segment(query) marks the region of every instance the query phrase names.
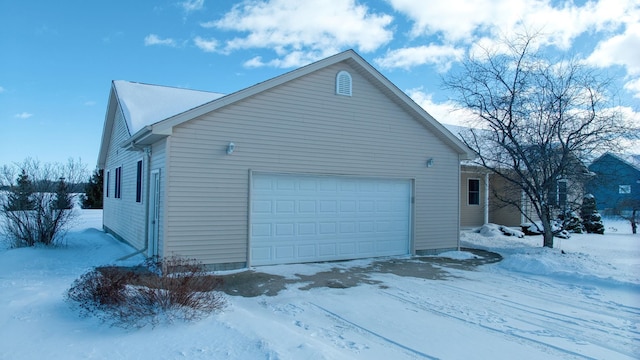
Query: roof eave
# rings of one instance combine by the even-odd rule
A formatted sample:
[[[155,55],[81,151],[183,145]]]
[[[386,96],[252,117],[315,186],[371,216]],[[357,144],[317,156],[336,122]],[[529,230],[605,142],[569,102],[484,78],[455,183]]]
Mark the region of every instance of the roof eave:
[[[129,138],[125,141],[120,144],[120,147],[124,148],[128,150],[140,150],[145,147],[150,146],[156,142],[172,134],[170,133],[160,133],[154,130],[154,126],[150,125],[144,127]]]
[[[115,112],[117,108],[117,100],[113,84],[112,82],[107,109],[105,116],[105,120],[103,124],[103,129],[100,146],[97,162],[97,169],[104,169],[106,162],[109,144],[111,139],[111,130],[113,126],[113,122],[115,121]]]

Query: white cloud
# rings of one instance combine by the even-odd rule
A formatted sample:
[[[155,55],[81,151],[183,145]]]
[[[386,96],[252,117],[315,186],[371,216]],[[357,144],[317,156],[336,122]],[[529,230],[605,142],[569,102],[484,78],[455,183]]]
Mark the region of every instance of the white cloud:
[[[241,49],[260,48],[273,49],[280,58],[268,62],[250,60],[246,63],[283,67],[301,66],[309,62],[335,53],[347,47],[353,47],[362,52],[370,52],[389,42],[393,36],[393,32],[387,28],[392,23],[392,17],[385,14],[372,14],[366,5],[356,4],[355,0],[312,0],[302,1],[272,0],[260,1],[252,0],[236,5],[219,20],[202,23],[201,27],[246,33],[246,36],[238,36],[226,42],[225,50],[230,51]]]
[[[6,91],[6,89],[1,86],[0,87],[0,93],[2,93]]]
[[[501,16],[495,16],[500,1],[482,0],[459,0],[437,1],[393,0],[388,0],[393,8],[406,16],[413,21],[412,36],[419,36],[425,34],[442,34],[446,41],[459,41],[470,37],[476,29],[494,19],[501,18],[508,14],[506,7],[500,12]]]
[[[626,90],[632,93],[633,93],[633,97],[636,98],[640,99],[640,77],[635,79],[634,79],[625,83],[624,88]]]
[[[218,49],[218,41],[215,39],[205,39],[199,36],[198,36],[194,38],[194,42],[197,47],[206,52],[216,52]]]
[[[415,66],[426,64],[434,64],[440,72],[447,72],[450,68],[453,62],[460,59],[464,54],[464,50],[453,46],[445,45],[439,45],[429,44],[431,45],[390,50],[382,57],[375,59],[376,64],[384,68],[404,68],[408,69]]]
[[[419,105],[439,122],[445,124],[464,126],[473,126],[474,122],[473,120],[477,118],[468,110],[460,108],[454,101],[448,101],[440,103],[433,101],[433,95],[428,93],[424,92],[422,88],[415,88],[413,89],[406,90],[406,93]]]
[[[599,43],[593,53],[588,57],[587,62],[592,65],[596,66],[605,67],[610,66],[615,64],[624,66],[630,75],[640,75],[640,22],[628,27],[624,33],[613,36]]]
[[[496,37],[525,29],[542,31],[545,38],[542,42],[555,45],[562,49],[568,49],[576,37],[588,31],[612,31],[624,24],[633,24],[638,22],[637,14],[640,10],[636,0],[611,0],[589,1],[580,6],[572,2],[541,0],[459,0],[435,1],[389,0],[393,8],[408,17],[413,23],[411,34],[415,37],[426,35],[440,35],[445,43],[456,42],[470,43],[483,36]]]
[[[195,11],[200,10],[203,8],[204,4],[204,0],[187,0],[180,3],[180,4],[186,12],[191,12]]]
[[[175,47],[177,42],[173,39],[169,38],[163,39],[158,36],[159,35],[153,34],[151,34],[146,36],[144,40],[145,46],[161,45]]]
[[[27,119],[33,116],[33,114],[27,112],[23,112],[21,113],[15,114],[15,118],[23,119]]]

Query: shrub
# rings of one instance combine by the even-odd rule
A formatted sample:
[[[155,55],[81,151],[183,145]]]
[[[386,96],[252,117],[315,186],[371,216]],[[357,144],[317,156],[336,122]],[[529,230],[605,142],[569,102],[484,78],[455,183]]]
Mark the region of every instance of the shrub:
[[[70,192],[69,184],[73,184],[84,172],[83,165],[70,159],[67,165],[57,164],[40,164],[37,160],[27,159],[21,164],[13,166],[3,166],[0,170],[0,185],[8,190],[6,196],[0,196],[0,230],[11,241],[14,247],[33,246],[37,244],[54,245],[62,239],[76,215],[73,209],[74,196]]]
[[[113,266],[98,267],[83,275],[73,283],[67,294],[67,300],[79,306],[81,316],[93,315],[104,321],[120,327],[142,327],[150,324],[154,326],[163,321],[171,322],[175,318],[185,320],[197,320],[224,306],[224,299],[216,290],[222,283],[222,279],[206,273],[202,264],[194,260],[172,257],[165,259],[151,258],[138,266],[129,268]]]

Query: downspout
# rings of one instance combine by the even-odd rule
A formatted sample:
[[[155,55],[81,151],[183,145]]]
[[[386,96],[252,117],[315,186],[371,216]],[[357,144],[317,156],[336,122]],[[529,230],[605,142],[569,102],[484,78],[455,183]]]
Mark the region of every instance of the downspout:
[[[484,224],[488,224],[489,222],[489,190],[490,192],[489,179],[490,177],[488,172],[486,173],[485,174],[485,183],[484,204]]]
[[[458,198],[457,199],[457,205],[458,209],[457,214],[458,219],[457,220],[457,251],[461,251],[461,225],[460,227],[461,219],[461,213],[462,209],[461,202],[461,183],[462,175],[461,177],[462,169],[462,155],[459,155],[458,164],[457,179],[458,189],[457,194]]]
[[[144,218],[145,217],[144,243],[144,247],[140,250],[128,255],[126,255],[116,260],[120,261],[128,259],[139,254],[145,253],[148,249],[149,243],[149,221],[150,203],[149,199],[150,193],[150,186],[151,156],[151,146],[147,146],[142,149],[145,155],[146,169],[145,194],[145,200],[146,202]]]

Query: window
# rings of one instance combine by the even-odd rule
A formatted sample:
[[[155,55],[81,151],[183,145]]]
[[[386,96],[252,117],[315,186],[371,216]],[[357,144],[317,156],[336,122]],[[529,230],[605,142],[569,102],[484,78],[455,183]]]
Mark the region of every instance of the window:
[[[141,202],[142,198],[142,160],[137,161],[136,180],[136,202]]]
[[[567,181],[565,180],[562,180],[558,181],[557,189],[558,189],[557,195],[558,199],[558,205],[563,208],[566,207],[567,203]]]
[[[631,185],[619,185],[619,194],[631,194]]]
[[[110,173],[111,172],[107,171],[106,176],[106,189],[105,193],[107,198],[109,197],[109,193],[110,179]]]
[[[468,179],[468,205],[480,205],[480,180],[478,179]]]
[[[567,179],[561,179],[556,182],[549,195],[549,204],[552,206],[556,206],[562,208],[566,207],[567,203],[568,194]]]
[[[344,71],[339,71],[336,77],[336,94],[348,96],[352,96],[352,80],[351,76],[348,72]]]
[[[122,167],[118,167],[115,171],[115,186],[114,197],[117,198],[121,198],[121,189]]]

